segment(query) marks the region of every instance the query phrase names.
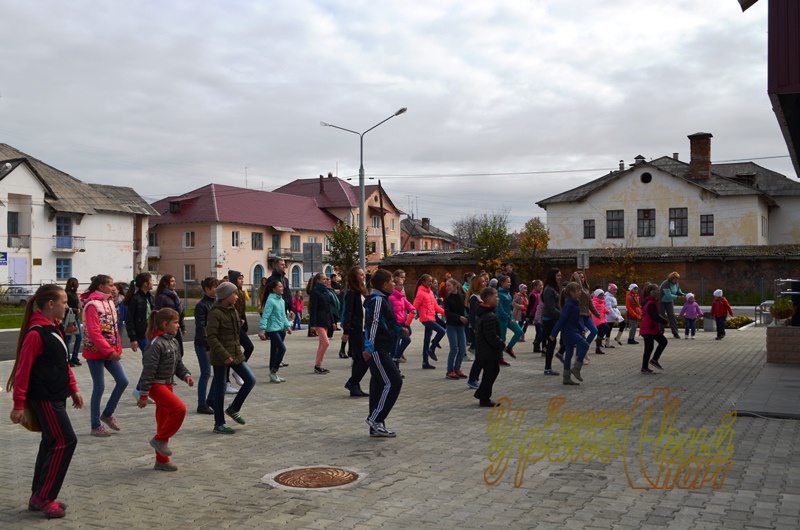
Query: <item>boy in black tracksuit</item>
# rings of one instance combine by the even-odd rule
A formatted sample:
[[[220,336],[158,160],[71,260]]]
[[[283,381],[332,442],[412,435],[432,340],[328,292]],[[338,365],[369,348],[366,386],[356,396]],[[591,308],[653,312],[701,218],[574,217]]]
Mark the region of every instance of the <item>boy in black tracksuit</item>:
[[[491,398],[493,384],[499,373],[499,368],[502,354],[505,349],[505,343],[501,340],[499,323],[495,310],[499,302],[497,292],[494,288],[488,287],[482,290],[480,294],[481,300],[476,311],[475,348],[476,363],[480,363],[484,373],[479,388],[474,392],[474,397],[480,400],[480,407],[493,407],[494,403]]]
[[[483,370],[483,378],[479,387],[475,392],[475,397],[480,400],[481,407],[493,407],[492,394],[492,386],[500,371],[500,361],[503,357],[503,352],[507,347],[500,337],[500,324],[495,313],[499,300],[495,289],[488,287],[481,291],[481,302],[478,306],[477,313],[477,320],[475,328],[475,360]]]
[[[384,422],[397,399],[402,385],[402,378],[391,357],[392,346],[399,335],[408,336],[408,331],[401,328],[395,319],[393,307],[387,296],[394,290],[394,283],[391,273],[381,268],[370,279],[374,288],[364,301],[365,327],[365,341],[363,357],[367,361],[371,374],[369,398],[369,415],[366,421],[370,427],[370,437],[396,437],[395,433],[386,429]]]

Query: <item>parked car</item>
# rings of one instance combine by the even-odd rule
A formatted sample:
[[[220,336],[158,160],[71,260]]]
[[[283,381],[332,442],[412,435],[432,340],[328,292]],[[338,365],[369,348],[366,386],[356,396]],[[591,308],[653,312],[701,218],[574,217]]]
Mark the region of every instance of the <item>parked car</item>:
[[[33,289],[27,287],[17,286],[6,287],[6,290],[0,296],[0,303],[16,305],[22,307],[26,305],[30,299],[34,296],[35,292]]]

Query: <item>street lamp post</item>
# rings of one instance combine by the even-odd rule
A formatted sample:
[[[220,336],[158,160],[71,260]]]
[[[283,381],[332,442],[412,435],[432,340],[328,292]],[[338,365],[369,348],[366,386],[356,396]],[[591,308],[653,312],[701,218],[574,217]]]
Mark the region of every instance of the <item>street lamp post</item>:
[[[334,128],[358,135],[360,139],[360,156],[359,179],[359,263],[362,270],[366,270],[366,240],[365,201],[365,174],[363,160],[363,136],[367,133],[394,117],[402,114],[406,112],[407,108],[403,107],[392,115],[378,123],[372,127],[361,133],[325,122],[320,122],[321,126]]]

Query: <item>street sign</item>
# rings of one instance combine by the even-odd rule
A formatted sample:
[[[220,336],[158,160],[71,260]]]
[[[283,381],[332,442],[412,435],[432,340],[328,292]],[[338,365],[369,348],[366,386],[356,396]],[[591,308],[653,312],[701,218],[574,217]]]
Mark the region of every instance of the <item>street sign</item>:
[[[579,251],[577,254],[577,269],[589,269],[589,251]]]
[[[0,266],[7,266],[8,264],[8,253],[6,252],[0,252]]]

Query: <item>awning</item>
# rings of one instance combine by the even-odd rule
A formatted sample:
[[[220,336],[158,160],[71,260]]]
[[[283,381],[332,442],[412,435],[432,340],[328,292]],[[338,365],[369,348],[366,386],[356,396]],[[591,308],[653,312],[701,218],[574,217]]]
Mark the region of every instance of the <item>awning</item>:
[[[294,229],[290,227],[272,226],[273,229],[280,232],[295,232],[295,230]]]

